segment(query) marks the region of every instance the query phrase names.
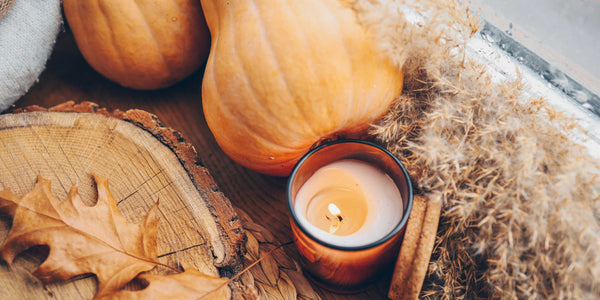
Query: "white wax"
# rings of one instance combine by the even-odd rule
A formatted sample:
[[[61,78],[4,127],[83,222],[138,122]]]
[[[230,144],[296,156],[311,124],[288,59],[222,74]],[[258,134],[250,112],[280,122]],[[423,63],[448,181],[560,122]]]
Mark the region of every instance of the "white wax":
[[[296,196],[294,208],[298,223],[313,236],[320,240],[337,246],[356,247],[363,246],[378,241],[392,231],[399,223],[403,214],[403,202],[399,190],[391,178],[381,170],[367,163],[356,160],[341,160],[325,166],[316,171],[304,184],[299,190]],[[313,196],[327,184],[328,173],[332,168],[342,171],[353,177],[362,190],[367,201],[368,211],[365,223],[359,230],[351,234],[343,236],[333,234],[320,229],[309,222],[306,218],[308,205]]]

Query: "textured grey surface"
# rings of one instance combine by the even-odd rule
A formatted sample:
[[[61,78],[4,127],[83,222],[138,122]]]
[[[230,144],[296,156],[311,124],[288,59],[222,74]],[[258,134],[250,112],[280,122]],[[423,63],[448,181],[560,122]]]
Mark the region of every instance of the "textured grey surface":
[[[471,0],[471,2],[485,2],[497,6],[493,9],[488,6],[470,6],[484,16],[484,26],[477,36],[469,41],[467,49],[469,53],[490,67],[496,81],[522,79],[526,85],[526,93],[531,96],[542,96],[550,106],[574,119],[583,131],[571,136],[576,142],[586,146],[593,157],[600,159],[600,10],[600,1],[569,0],[565,8],[558,1],[552,0],[542,3],[541,8],[534,5],[542,1],[533,0],[520,6],[513,0],[500,1],[492,0]],[[574,8],[582,10],[578,15]],[[553,9],[562,10],[548,12]],[[538,32],[534,36],[531,32]]]
[[[480,13],[490,22],[542,57],[555,67],[560,69],[596,93],[600,93],[600,1],[594,0],[470,0],[471,6],[474,10]]]

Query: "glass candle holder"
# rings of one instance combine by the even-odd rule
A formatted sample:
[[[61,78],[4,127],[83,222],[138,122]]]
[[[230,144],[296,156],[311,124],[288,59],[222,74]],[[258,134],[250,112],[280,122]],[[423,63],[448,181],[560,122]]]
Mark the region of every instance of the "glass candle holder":
[[[340,293],[353,293],[364,289],[387,272],[391,271],[400,246],[413,201],[412,187],[407,171],[400,161],[384,148],[369,142],[357,140],[341,140],[319,146],[308,153],[296,164],[289,178],[286,193],[294,241],[300,255],[301,264],[306,274],[317,284],[332,291]]]

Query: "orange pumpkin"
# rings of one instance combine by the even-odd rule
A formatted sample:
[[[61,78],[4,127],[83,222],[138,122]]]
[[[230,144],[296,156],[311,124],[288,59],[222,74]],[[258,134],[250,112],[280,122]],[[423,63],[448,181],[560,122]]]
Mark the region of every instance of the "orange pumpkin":
[[[186,77],[199,68],[206,60],[210,45],[210,38],[199,0],[173,0],[167,1],[135,0],[63,0],[64,11],[78,47],[86,60],[94,69],[106,77],[126,87],[151,90],[170,86]]]
[[[378,51],[367,30],[358,24],[353,11],[337,0],[279,0],[275,1],[257,0],[201,0],[212,39],[211,50],[203,78],[202,95],[205,118],[220,147],[233,159],[244,166],[266,174],[284,176],[289,174],[293,166],[315,143],[339,134],[349,137],[358,137],[365,133],[370,123],[382,116],[393,100],[401,93],[403,73]]]

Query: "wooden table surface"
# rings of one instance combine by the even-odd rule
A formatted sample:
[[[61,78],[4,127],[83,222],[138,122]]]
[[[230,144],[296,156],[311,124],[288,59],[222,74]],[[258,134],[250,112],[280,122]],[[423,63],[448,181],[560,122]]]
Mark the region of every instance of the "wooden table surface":
[[[38,82],[14,106],[19,107],[37,105],[48,107],[70,100],[77,102],[91,101],[109,109],[127,110],[133,108],[141,109],[157,115],[164,124],[182,132],[187,141],[194,145],[200,157],[223,192],[233,204],[248,213],[254,221],[270,229],[280,242],[292,241],[292,237],[284,195],[286,178],[279,178],[263,175],[244,168],[232,161],[218,146],[204,119],[201,100],[202,69],[195,73],[182,82],[170,88],[156,91],[137,91],[125,88],[109,81],[93,70],[85,61],[78,50],[70,32],[63,32],[59,36],[51,57]],[[375,285],[363,293],[351,295],[338,295],[314,287],[324,299],[381,299],[386,297],[390,281],[390,275],[383,275]],[[293,245],[286,248],[287,253],[293,257],[297,255]]]

